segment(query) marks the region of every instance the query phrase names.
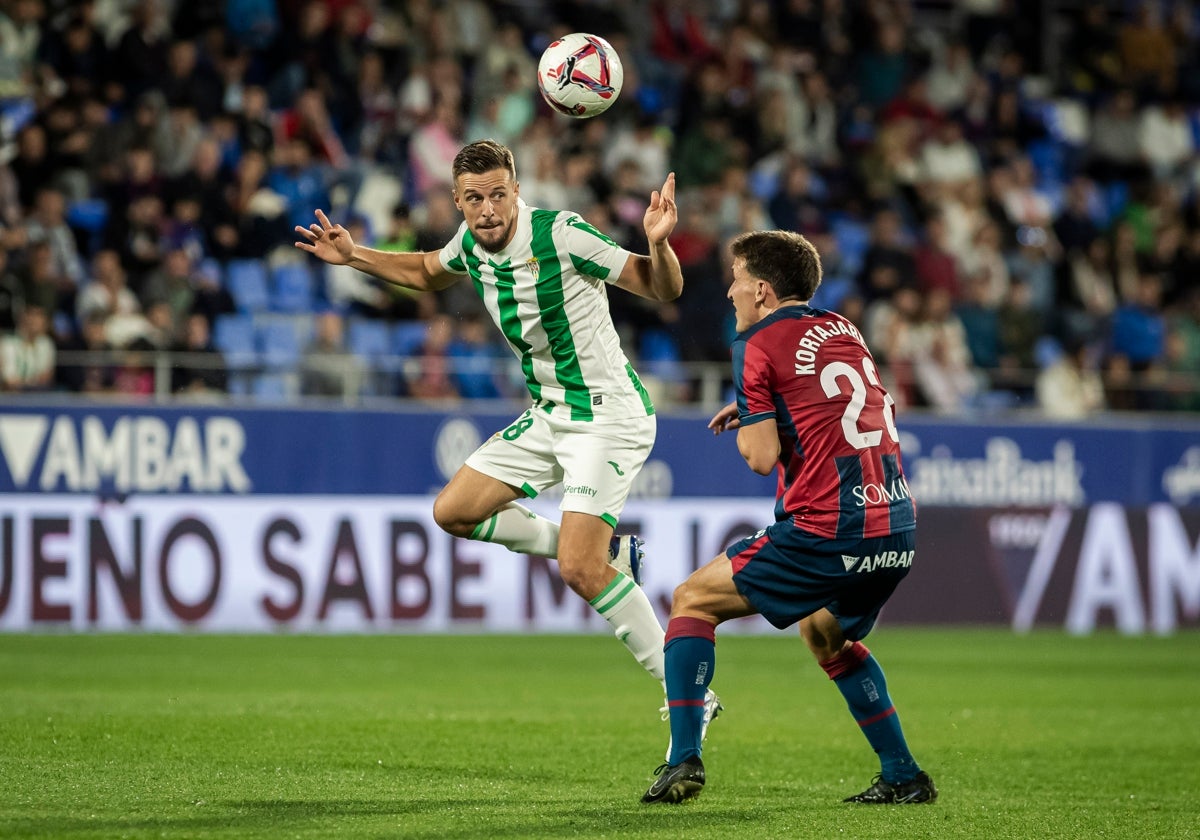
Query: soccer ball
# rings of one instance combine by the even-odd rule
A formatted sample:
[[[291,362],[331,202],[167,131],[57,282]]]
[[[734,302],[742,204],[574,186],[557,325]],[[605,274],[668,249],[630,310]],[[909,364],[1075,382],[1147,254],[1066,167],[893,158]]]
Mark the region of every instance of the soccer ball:
[[[538,85],[544,100],[557,111],[573,118],[589,118],[604,112],[616,101],[623,85],[623,68],[617,52],[605,39],[586,33],[572,33],[553,42],[544,51],[538,64]]]

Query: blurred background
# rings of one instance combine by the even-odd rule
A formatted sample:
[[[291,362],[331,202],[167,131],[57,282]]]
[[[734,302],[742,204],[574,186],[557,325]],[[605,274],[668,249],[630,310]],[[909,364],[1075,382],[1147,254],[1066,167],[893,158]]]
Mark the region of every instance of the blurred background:
[[[110,601],[120,626],[143,584],[140,553],[162,550],[157,572],[168,592],[169,550],[180,539],[210,545],[189,597],[158,599],[167,624],[220,612],[220,556],[245,543],[286,566],[263,532],[305,542],[302,518],[275,520],[264,506],[236,537],[194,522],[248,514],[245,506],[184,500],[161,518],[127,506],[118,537],[85,524],[140,495],[277,493],[303,509],[309,494],[417,495],[405,515],[427,520],[427,498],[484,436],[508,423],[526,400],[521,372],[466,282],[435,296],[398,293],[351,269],[326,267],[293,247],[294,229],[321,207],[368,246],[403,251],[439,249],[461,221],[450,197],[450,162],[463,142],[491,136],[514,148],[523,198],[535,206],[573,209],[632,251],[645,251],[640,221],[651,191],[675,170],[681,219],[671,240],[684,266],[685,294],[668,305],[610,294],[614,320],[661,413],[659,446],[634,493],[644,499],[747,497],[747,509],[632,507],[631,522],[674,521],[663,592],[734,532],[757,529],[772,488],[748,475],[730,446],[714,447],[701,422],[730,396],[727,239],[747,229],[798,229],[818,245],[826,274],[814,304],[839,310],[862,328],[899,407],[907,467],[933,544],[987,557],[941,570],[983,598],[953,620],[1113,623],[1131,631],[1200,622],[1193,547],[1200,524],[1200,11],[1180,0],[553,0],[0,0],[0,450],[0,492],[11,506],[0,620],[102,622]],[[536,92],[536,57],[557,36],[575,30],[604,35],[624,61],[625,87],[615,107],[597,119],[574,121],[553,113]],[[302,575],[354,606],[360,590],[332,586],[355,532],[318,504],[308,527],[329,529]],[[424,581],[439,621],[487,621],[457,602],[443,575]],[[369,625],[404,603],[395,575],[388,613],[370,579],[353,554]],[[301,592],[284,618],[248,605],[254,621],[324,621]],[[66,600],[11,586],[13,556]],[[66,560],[38,547],[47,532],[80,539]],[[959,605],[934,586],[912,618]],[[461,572],[425,521],[422,550]],[[77,494],[58,519],[45,520],[43,494]],[[134,523],[158,522],[149,548]]]
[[[673,240],[686,269],[687,293],[664,306],[612,294],[613,317],[661,404],[716,404],[725,397],[731,324],[723,243],[745,229],[781,227],[804,232],[822,252],[827,277],[815,303],[842,311],[862,326],[902,405],[950,414],[1013,409],[1078,419],[1100,411],[1196,411],[1200,406],[1200,218],[1196,199],[1200,24],[1193,2],[765,0],[519,2],[335,0],[4,0],[0,5],[0,311],[4,389],[155,399],[521,399],[521,375],[466,284],[435,297],[399,294],[352,270],[326,267],[292,249],[293,227],[324,207],[366,244],[394,250],[438,249],[458,222],[448,186],[451,158],[464,141],[491,136],[515,148],[523,197],[533,205],[575,210],[635,252],[644,248],[640,220],[651,189],[676,170],[682,219]],[[574,122],[552,113],[536,92],[535,59],[554,36],[579,29],[607,36],[625,62],[625,87],[618,104],[600,119]]]

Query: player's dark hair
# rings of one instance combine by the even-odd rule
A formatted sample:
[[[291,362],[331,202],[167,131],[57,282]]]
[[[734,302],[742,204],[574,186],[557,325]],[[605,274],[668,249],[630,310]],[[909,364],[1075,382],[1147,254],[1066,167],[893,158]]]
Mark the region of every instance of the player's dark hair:
[[[790,231],[774,230],[770,231],[754,231],[741,234],[733,239],[729,247],[733,257],[744,261],[746,271],[752,276],[770,284],[779,300],[809,301],[822,281],[822,269],[819,255],[814,245],[802,235]]]
[[[482,174],[497,169],[507,169],[515,182],[516,176],[515,160],[510,149],[496,140],[484,139],[467,144],[458,153],[453,161],[452,176],[456,183],[459,176],[465,173]]]

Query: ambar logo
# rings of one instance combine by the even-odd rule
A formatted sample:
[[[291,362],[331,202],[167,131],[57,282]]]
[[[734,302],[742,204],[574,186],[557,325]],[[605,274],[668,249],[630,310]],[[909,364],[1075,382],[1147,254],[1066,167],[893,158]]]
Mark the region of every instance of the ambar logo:
[[[189,490],[196,492],[232,491],[245,494],[252,486],[242,464],[246,432],[239,421],[226,417],[197,418],[181,417],[172,425],[158,416],[120,416],[108,427],[100,417],[33,414],[0,414],[0,450],[14,489],[76,492],[111,487],[118,492],[149,492]]]

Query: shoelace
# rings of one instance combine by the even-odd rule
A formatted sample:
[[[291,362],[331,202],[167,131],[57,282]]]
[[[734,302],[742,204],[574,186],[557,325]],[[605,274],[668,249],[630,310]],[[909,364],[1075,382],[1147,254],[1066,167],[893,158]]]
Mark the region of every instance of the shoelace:
[[[664,762],[657,767],[653,772],[653,776],[659,776],[671,766],[667,763]]]

